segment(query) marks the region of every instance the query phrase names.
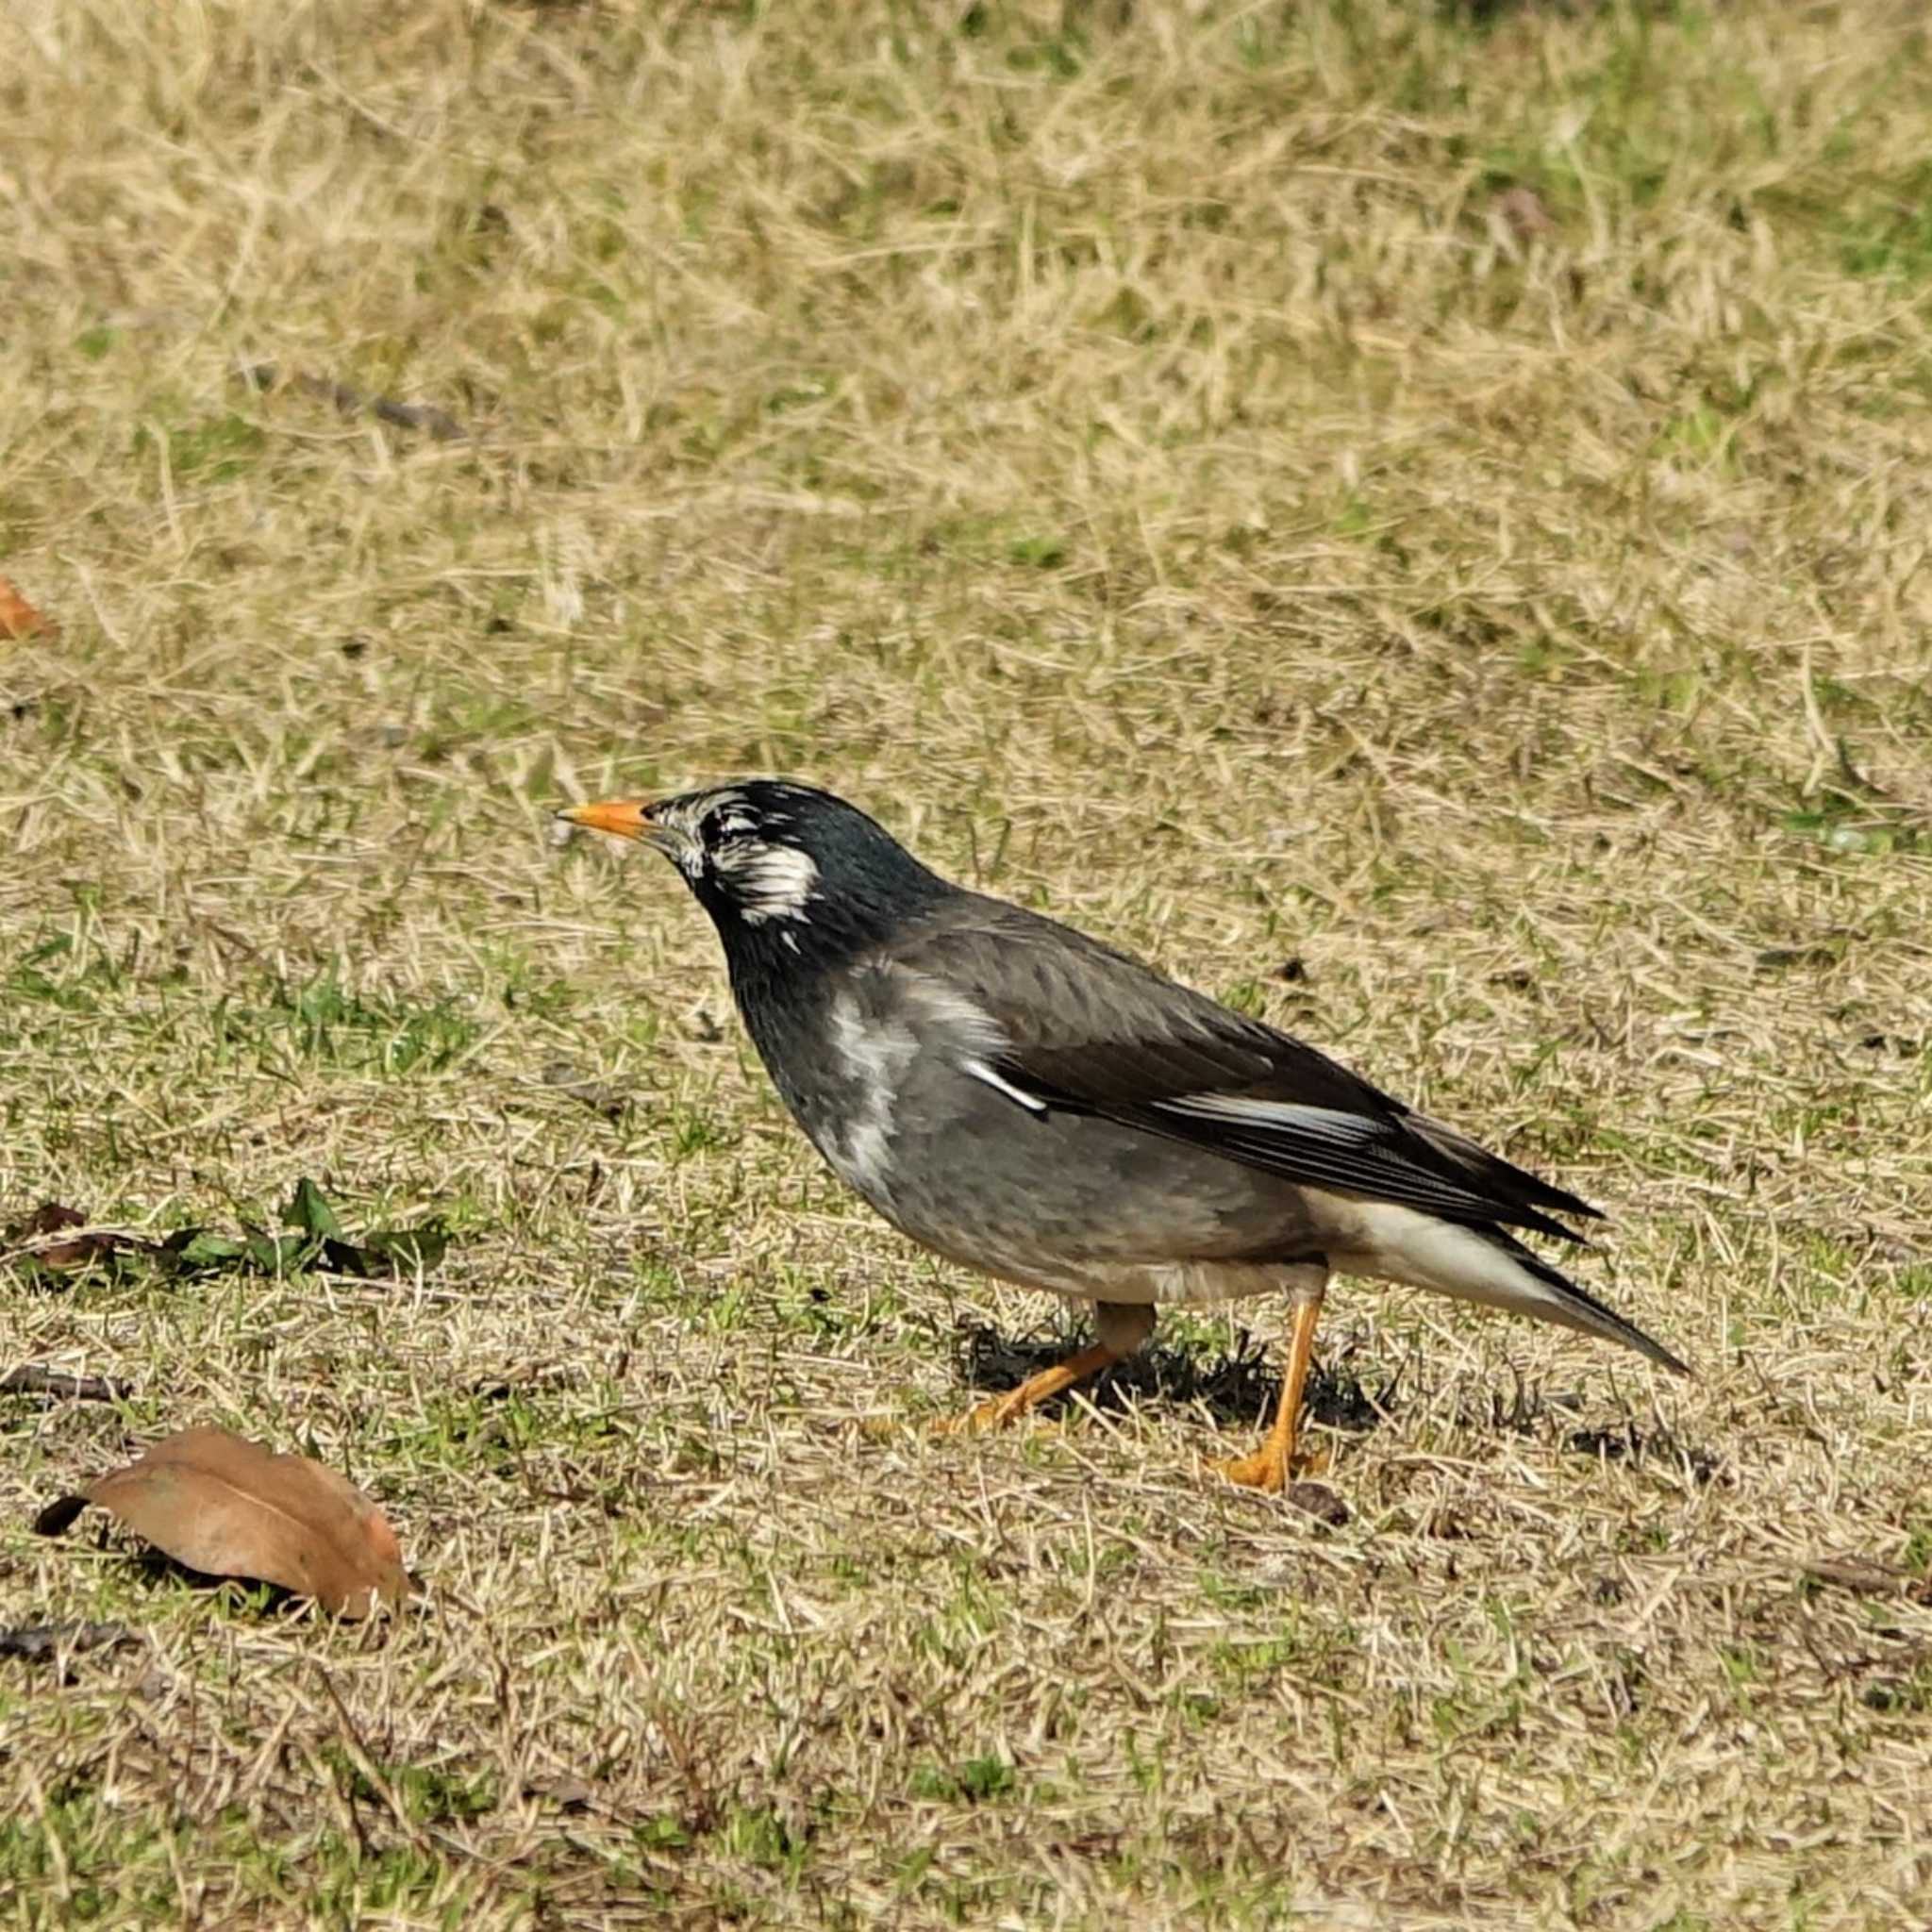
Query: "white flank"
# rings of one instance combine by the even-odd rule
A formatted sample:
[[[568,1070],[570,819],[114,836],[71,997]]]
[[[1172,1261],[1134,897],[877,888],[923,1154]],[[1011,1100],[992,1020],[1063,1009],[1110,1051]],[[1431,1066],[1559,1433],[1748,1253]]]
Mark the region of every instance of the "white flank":
[[[841,997],[833,1004],[829,1016],[831,1042],[846,1074],[859,1087],[859,1103],[837,1138],[822,1145],[822,1150],[839,1175],[867,1198],[875,1200],[885,1193],[899,1081],[919,1045],[904,1028],[869,1026],[853,1000]]]
[[[997,1021],[974,1000],[935,977],[903,969],[892,969],[904,997],[917,1018],[929,1024],[942,1036],[941,1047],[967,1075],[994,1089],[1028,1111],[1042,1115],[1049,1111],[1046,1102],[997,1074],[990,1059],[1005,1054],[1010,1042]]]

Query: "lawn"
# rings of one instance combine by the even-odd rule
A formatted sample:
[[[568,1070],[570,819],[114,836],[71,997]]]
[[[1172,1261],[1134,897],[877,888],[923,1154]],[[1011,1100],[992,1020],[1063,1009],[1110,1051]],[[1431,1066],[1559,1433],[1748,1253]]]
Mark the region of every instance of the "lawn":
[[[0,1228],[54,1201],[133,1237],[274,1226],[305,1176],[358,1229],[443,1221],[448,1250],[395,1274],[173,1268],[139,1252],[58,1274],[0,1241],[0,1370],[37,1362],[129,1384],[117,1401],[0,1394],[0,1625],[125,1623],[125,1645],[0,1661],[0,1922],[21,1925],[1341,1927],[1899,1928],[1932,1911],[1932,49],[1917,5],[1090,1],[778,7],[17,0],[0,15],[0,574],[55,625],[0,642]],[[1076,1333],[1059,1307],[940,1265],[846,1198],[790,1124],[740,1032],[706,921],[649,854],[546,836],[556,804],[755,772],[811,778],[863,803],[941,870],[1074,922],[1310,1040],[1609,1210],[1577,1274],[1696,1365],[1689,1383],[1579,1338],[1350,1280],[1331,1294],[1313,1411],[1333,1506],[1320,1517],[1203,1476],[1254,1441],[1282,1310],[1168,1317],[1150,1360],[1012,1436],[937,1440],[926,1429]],[[350,1625],[154,1566],[123,1534],[33,1535],[34,1512],[169,1430],[208,1423],[325,1458],[380,1502],[423,1588],[400,1617]]]

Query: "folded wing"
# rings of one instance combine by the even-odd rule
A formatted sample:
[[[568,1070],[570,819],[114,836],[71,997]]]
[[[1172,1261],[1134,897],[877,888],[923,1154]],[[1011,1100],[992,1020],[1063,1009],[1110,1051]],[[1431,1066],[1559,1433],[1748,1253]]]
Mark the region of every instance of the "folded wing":
[[[1411,1208],[1472,1227],[1514,1226],[1574,1241],[1582,1239],[1552,1215],[1600,1219],[1598,1210],[1403,1105],[1307,1044],[1179,986],[1075,931],[995,901],[973,898],[944,924],[928,928],[895,952],[895,964],[967,991],[993,1025],[976,1060],[987,1075],[1020,1105],[1082,1112],[1211,1150],[1232,1160],[1303,1183]]]

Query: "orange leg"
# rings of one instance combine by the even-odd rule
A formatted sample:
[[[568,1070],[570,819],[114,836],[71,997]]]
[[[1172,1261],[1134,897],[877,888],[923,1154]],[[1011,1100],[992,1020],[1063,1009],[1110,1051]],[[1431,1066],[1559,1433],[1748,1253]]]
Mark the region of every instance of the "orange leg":
[[[1006,1425],[1046,1400],[1121,1359],[1124,1352],[1097,1343],[1074,1354],[1059,1364],[1038,1373],[1008,1392],[980,1404],[965,1415],[937,1424],[938,1433],[977,1432]]]
[[[1277,1411],[1272,1427],[1262,1445],[1249,1456],[1214,1462],[1210,1467],[1233,1483],[1273,1493],[1284,1489],[1295,1454],[1298,1420],[1322,1304],[1320,1293],[1298,1300],[1293,1310],[1288,1360]]]

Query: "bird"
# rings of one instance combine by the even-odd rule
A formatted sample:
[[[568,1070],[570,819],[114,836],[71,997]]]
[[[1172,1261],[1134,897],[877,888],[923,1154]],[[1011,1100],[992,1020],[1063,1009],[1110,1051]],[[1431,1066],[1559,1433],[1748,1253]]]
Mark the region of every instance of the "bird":
[[[945,1426],[996,1428],[1141,1349],[1154,1331],[1156,1307],[1283,1293],[1289,1305],[1286,1367],[1274,1419],[1257,1449],[1209,1465],[1236,1485],[1274,1493],[1297,1469],[1299,1415],[1330,1274],[1359,1275],[1501,1307],[1620,1344],[1682,1374],[1684,1361],[1524,1244],[1519,1233],[1586,1245],[1566,1221],[1603,1219],[1598,1209],[1387,1094],[1311,1044],[1178,983],[1149,965],[1050,917],[948,881],[918,859],[870,815],[829,791],[783,779],[749,776],[658,799],[613,798],[559,809],[560,833],[580,826],[655,847],[675,865],[718,932],[740,1017],[786,1108],[834,1174],[904,1235],[954,1264],[1091,1306],[1095,1341]]]

